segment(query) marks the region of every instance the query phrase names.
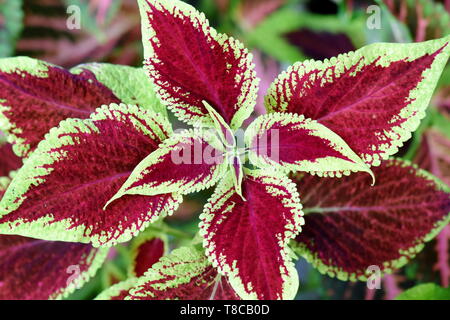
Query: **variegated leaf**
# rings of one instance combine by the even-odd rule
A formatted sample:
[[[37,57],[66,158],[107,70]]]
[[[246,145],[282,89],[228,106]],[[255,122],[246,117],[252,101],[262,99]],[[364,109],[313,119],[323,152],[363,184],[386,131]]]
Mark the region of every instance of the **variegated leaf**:
[[[258,117],[250,126],[245,133],[246,144],[249,149],[250,162],[262,168],[275,166],[280,170],[287,172],[292,171],[305,171],[321,175],[340,176],[342,172],[347,173],[361,171],[371,172],[367,165],[353,152],[344,140],[326,127],[316,121],[308,119],[301,115],[286,113],[273,113]]]
[[[139,277],[141,276],[164,256],[168,249],[168,245],[167,240],[153,234],[142,234],[133,240],[131,247],[131,261],[132,259],[131,268],[129,274],[133,277]]]
[[[99,294],[95,299],[98,300],[123,300],[129,295],[129,291],[135,286],[139,279],[140,278],[133,277],[126,280],[113,285]]]
[[[155,151],[148,156],[140,163],[136,167],[118,192],[108,203],[108,204],[125,195],[147,195],[147,196],[170,193],[184,194],[196,192],[213,186],[225,173],[227,169],[227,164],[223,155],[224,152],[222,143],[216,136],[200,130],[186,130],[169,138]]]
[[[95,275],[105,259],[108,252],[108,248],[94,248],[88,244],[48,241],[10,235],[0,235],[0,300],[39,300],[64,298],[77,289],[81,288],[89,279]]]
[[[129,176],[134,168],[171,133],[170,125],[165,118],[135,106],[119,105],[112,104],[98,109],[88,120],[68,119],[60,123],[59,127],[52,129],[23,167],[17,173],[0,204],[0,232],[6,234],[16,234],[50,240],[82,242],[92,242],[94,246],[109,245],[119,242],[127,241],[154,220],[171,213],[178,205],[181,197],[168,194],[153,197],[133,196],[126,196],[104,209],[105,204],[119,189]]]
[[[359,173],[340,179],[319,178],[308,175],[296,177],[297,185],[304,206],[305,226],[302,232],[293,243],[295,250],[309,261],[321,272],[345,280],[366,280],[378,268],[383,272],[389,273],[404,265],[422,249],[425,242],[431,240],[450,220],[450,189],[428,173],[400,160],[384,161],[379,167],[372,168],[378,180],[374,187],[366,187],[370,181],[366,175]]]
[[[173,300],[177,299],[182,300],[235,300],[239,299],[224,277],[218,274],[204,254],[203,250],[199,250],[191,247],[183,247],[173,251],[170,255],[164,257],[141,277],[129,291],[128,296],[124,299],[131,300]]]
[[[63,298],[79,288],[95,274],[100,267],[106,257],[108,249],[96,249],[89,245],[84,244],[60,242],[52,242],[18,236],[0,235],[0,300],[37,300]],[[3,177],[0,181],[0,201],[11,179]]]
[[[78,74],[73,74],[63,68],[41,61],[24,57],[0,58],[0,129],[8,134],[8,141],[14,144],[14,152],[20,156],[28,156],[30,152],[34,150],[47,132],[61,121],[67,118],[78,118],[83,119],[88,118],[94,110],[104,104],[119,103],[119,98],[108,88],[97,80],[91,71],[86,70]]]
[[[337,134],[349,145],[351,149],[369,165],[379,165],[382,160],[397,152],[398,148],[411,137],[411,132],[417,129],[420,121],[424,116],[434,89],[450,53],[449,37],[422,43],[406,44],[373,44],[356,51],[323,61],[315,61],[311,60],[297,63],[281,74],[272,85],[266,98],[266,106],[269,112],[286,112],[300,114],[317,121]]]
[[[256,99],[258,81],[255,75],[251,54],[240,42],[224,34],[219,34],[209,24],[204,15],[188,4],[177,0],[139,0],[142,23],[143,42],[145,59],[145,68],[153,82],[161,99],[180,119],[192,124],[199,122],[212,125],[212,121],[203,103],[205,101],[214,108],[233,129],[237,129],[253,110]]]
[[[203,237],[207,255],[220,272],[227,276],[234,290],[244,299],[293,299],[297,293],[298,285],[298,276],[291,259],[287,245],[288,241],[294,238],[301,230],[303,221],[300,201],[294,185],[286,176],[271,174],[270,169],[267,174],[260,171],[247,171],[243,181],[242,190],[243,198],[236,192],[232,178],[229,174],[226,179],[222,180],[209,200],[201,216],[200,231]]]

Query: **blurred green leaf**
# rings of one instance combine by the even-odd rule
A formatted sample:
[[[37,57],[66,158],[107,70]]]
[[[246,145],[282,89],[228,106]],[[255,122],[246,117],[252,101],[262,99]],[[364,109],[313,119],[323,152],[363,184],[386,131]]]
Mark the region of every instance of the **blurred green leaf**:
[[[91,34],[95,36],[99,42],[103,42],[107,40],[105,34],[98,25],[95,17],[90,11],[88,2],[80,0],[63,0],[67,7],[72,6],[76,6],[80,9],[81,15],[80,20],[81,18],[81,27]]]
[[[450,300],[450,288],[445,289],[433,283],[428,283],[426,284],[422,284],[414,287],[402,293],[396,297],[396,300]]]
[[[10,56],[14,53],[16,40],[17,40],[23,28],[23,15],[22,0],[4,0],[0,5],[0,18],[3,22],[3,25],[0,25],[0,57],[6,57]]]
[[[265,21],[261,22],[253,31],[246,35],[247,45],[258,48],[267,54],[283,62],[291,63],[303,60],[307,58],[301,49],[289,43],[285,36],[287,33],[299,30],[305,28],[314,31],[325,31],[335,33],[344,33],[348,35],[356,47],[364,46],[365,38],[364,32],[365,26],[365,18],[361,15],[355,17],[327,15],[312,14],[307,12],[296,10],[288,7],[284,7],[267,17]]]

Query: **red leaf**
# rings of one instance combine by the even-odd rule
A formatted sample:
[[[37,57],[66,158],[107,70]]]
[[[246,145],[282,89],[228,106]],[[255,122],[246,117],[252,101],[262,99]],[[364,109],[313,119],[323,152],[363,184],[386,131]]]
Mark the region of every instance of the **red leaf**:
[[[93,276],[105,258],[106,254],[106,249],[96,249],[89,245],[76,243],[54,242],[15,236],[0,235],[0,300],[39,300],[60,298],[66,296]]]
[[[158,284],[163,284],[167,281],[175,279],[175,276],[171,275],[167,275],[158,280],[148,282],[133,291],[129,294],[127,299],[138,300],[221,300],[239,300],[227,280],[223,277],[218,280],[219,275],[212,266],[208,266],[200,275],[191,278],[189,282],[171,289],[158,290]]]
[[[200,131],[194,130],[187,130],[179,134],[175,134],[163,142],[155,152],[149,154],[144,160],[139,163],[114,197],[109,200],[108,204],[125,195],[146,195],[150,196],[168,193],[186,194],[196,192],[210,187],[216,184],[219,179],[223,176],[227,169],[227,164],[223,155],[223,146],[217,137],[208,133],[204,134]]]
[[[412,44],[374,44],[353,52],[322,62],[312,60],[296,64],[280,75],[272,86],[266,99],[266,106],[270,111],[297,113],[318,121],[344,139],[353,151],[357,154],[369,165],[378,165],[380,161],[395,153],[398,149],[411,135],[425,115],[424,111],[428,105],[435,86],[448,57],[450,49],[447,38],[428,42]]]
[[[51,131],[15,177],[1,203],[3,215],[0,219],[2,233],[36,237],[48,240],[87,242],[91,241],[95,246],[127,241],[153,220],[170,213],[177,207],[181,197],[174,198],[171,194],[148,197],[127,195],[116,201],[105,210],[102,209],[106,203],[118,190],[138,163],[150,153],[170,134],[170,126],[166,119],[134,106],[112,105],[103,107],[86,120],[68,119]]]
[[[363,171],[370,172],[367,166],[349,147],[340,137],[321,124],[310,119],[305,119],[302,115],[282,113],[271,113],[257,118],[246,131],[245,138],[246,143],[249,148],[249,158],[252,164],[261,168],[268,167],[276,167],[282,171],[305,171],[322,175],[341,176],[342,171],[348,175],[352,171]]]
[[[430,240],[450,220],[450,199],[449,188],[437,182],[427,173],[399,160],[391,160],[382,163],[380,167],[372,168],[378,181],[374,187],[368,187],[370,180],[366,175],[358,173],[341,179],[321,178],[306,175],[298,179],[297,186],[304,206],[305,218],[305,226],[302,232],[297,238],[299,253],[303,255],[322,272],[346,280],[364,279],[372,273],[366,269],[373,265],[377,266],[383,271],[388,272],[403,265],[423,248],[423,243]]]
[[[298,282],[297,273],[290,259],[286,246],[288,241],[299,233],[303,222],[301,208],[295,188],[287,178],[267,175],[257,172],[247,173],[242,186],[244,201],[236,192],[231,178],[222,181],[209,201],[202,216],[200,227],[207,253],[218,267],[221,273],[229,277],[231,285],[242,298],[277,299],[292,299],[297,292]]]
[[[143,277],[139,278],[134,286],[129,290],[129,294],[125,299],[138,300],[237,300],[239,298],[229,284],[226,278],[219,275],[215,269],[207,259],[203,252],[193,248],[183,247],[173,251],[170,255],[164,257],[147,272]]]
[[[163,240],[159,238],[155,237],[156,238],[149,239],[143,242],[136,245],[133,250],[134,251],[133,264],[133,274],[137,277],[141,276],[158,261],[164,255],[165,249],[165,244]]]
[[[190,123],[206,120],[210,122],[208,112],[202,102],[205,101],[213,107],[233,129],[239,128],[241,124],[252,112],[256,99],[257,83],[251,60],[251,56],[241,43],[234,39],[218,33],[211,27],[203,15],[190,6],[180,1],[159,0],[155,1],[139,0],[143,25],[143,41],[146,61],[145,67],[156,86],[161,98],[175,113],[179,118]]]
[[[104,104],[119,103],[119,99],[113,94],[111,90],[100,83],[91,72],[86,70],[77,76],[62,68],[36,60],[28,58],[5,58],[0,64],[0,116],[6,119],[1,129],[14,137],[16,145],[14,151],[21,156],[26,156],[35,149],[38,143],[43,139],[45,134],[52,128],[58,125],[60,121],[69,118],[78,118],[83,119],[88,118],[94,110]]]

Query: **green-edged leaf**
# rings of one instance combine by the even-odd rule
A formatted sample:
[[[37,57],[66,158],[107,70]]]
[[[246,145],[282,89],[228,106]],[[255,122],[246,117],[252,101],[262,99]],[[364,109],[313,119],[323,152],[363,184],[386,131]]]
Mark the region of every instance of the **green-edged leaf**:
[[[16,236],[0,235],[0,300],[19,300],[56,299],[66,297],[75,290],[82,287],[98,270],[106,258],[108,249],[97,249],[85,244],[61,242],[53,242]],[[0,201],[10,181],[8,177],[0,177]]]
[[[158,234],[147,231],[132,240],[130,251],[131,251],[131,263],[128,274],[132,277],[139,277],[141,276],[164,256],[168,251],[168,241],[167,236]]]
[[[433,283],[429,283],[425,284],[421,284],[407,290],[399,295],[394,299],[398,300],[450,300],[450,288],[443,288]]]
[[[20,156],[29,156],[50,129],[57,126],[60,121],[69,118],[76,118],[83,119],[88,118],[95,109],[105,104],[120,103],[120,99],[107,87],[98,81],[92,72],[86,70],[77,74],[73,74],[63,68],[41,61],[25,57],[0,58],[0,129],[8,135],[8,141],[13,144],[15,153]]]
[[[164,257],[142,276],[130,290],[128,296],[124,299],[131,300],[173,300],[177,299],[182,300],[234,300],[239,299],[224,277],[218,274],[206,257],[203,250],[199,250],[192,247],[183,247],[173,251],[170,255]]]
[[[246,144],[249,149],[249,158],[252,164],[262,168],[276,167],[284,172],[295,171],[304,171],[326,176],[342,176],[343,171],[347,176],[351,172],[362,171],[371,172],[367,165],[352,151],[345,141],[333,132],[318,122],[297,114],[285,113],[273,113],[258,117],[250,126],[245,133]]]
[[[227,276],[234,290],[244,299],[294,299],[298,289],[298,274],[291,260],[290,249],[286,246],[290,240],[296,237],[301,230],[303,222],[300,200],[294,184],[286,177],[267,169],[255,171],[246,171],[242,186],[242,196],[237,193],[232,176],[228,174],[217,187],[207,204],[201,216],[200,233],[203,237],[207,255],[220,272]]]
[[[219,34],[211,27],[204,15],[191,6],[181,1],[175,0],[139,0],[142,24],[143,43],[145,60],[144,67],[153,82],[162,102],[172,109],[178,118],[191,124],[203,122],[208,125],[214,124],[208,112],[203,103],[204,100],[217,111],[233,130],[238,129],[242,123],[252,112],[256,101],[258,80],[255,75],[252,56],[244,46],[239,41],[224,34]]]
[[[300,114],[317,121],[339,135],[360,158],[369,165],[379,165],[381,161],[396,153],[403,143],[411,137],[411,132],[417,129],[420,121],[423,117],[441,73],[448,59],[450,51],[450,36],[442,39],[421,43],[407,44],[396,44],[376,43],[322,62],[312,60],[296,63],[278,77],[271,87],[266,98],[266,106],[269,112],[284,112]]]
[[[305,258],[322,273],[346,281],[366,280],[377,268],[382,273],[390,273],[394,270],[403,266],[421,250],[426,242],[434,238],[450,220],[450,188],[427,172],[407,162],[399,160],[389,160],[372,169],[377,181],[373,187],[368,186],[370,181],[367,175],[359,173],[338,180],[329,178],[320,178],[309,175],[295,177],[298,191],[302,197],[305,225],[301,233],[292,244],[296,252]]]
[[[162,116],[136,106],[118,105],[113,104],[98,109],[88,120],[68,119],[60,123],[59,127],[52,129],[19,171],[13,180],[0,204],[0,232],[6,234],[16,234],[50,240],[85,242],[92,242],[93,246],[110,245],[129,240],[151,222],[173,212],[181,201],[181,197],[169,194],[151,197],[135,196],[125,196],[103,210],[106,203],[119,189],[129,176],[134,168],[151,152],[157,149],[159,144],[171,134],[171,127],[167,120]]]
[[[123,300],[128,296],[129,292],[129,290],[133,288],[136,284],[138,280],[139,279],[134,277],[118,283],[110,287],[99,294],[95,299],[96,300]]]
[[[147,196],[170,193],[184,194],[196,192],[213,186],[223,176],[227,169],[227,164],[223,155],[224,151],[223,146],[219,139],[214,135],[209,134],[209,132],[200,130],[186,130],[164,141],[157,150],[152,153],[137,165],[128,179],[121,188],[119,192],[108,202],[108,204],[125,195],[147,195]]]

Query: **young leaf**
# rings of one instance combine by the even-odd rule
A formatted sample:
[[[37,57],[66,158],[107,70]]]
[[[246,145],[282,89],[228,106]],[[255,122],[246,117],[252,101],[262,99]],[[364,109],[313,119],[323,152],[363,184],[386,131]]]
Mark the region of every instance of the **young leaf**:
[[[97,249],[87,244],[48,241],[8,235],[0,235],[0,300],[33,300],[56,299],[64,298],[87,282],[97,271],[105,260],[108,250],[104,248]]]
[[[166,107],[161,104],[152,88],[152,83],[142,68],[137,68],[121,65],[117,65],[105,63],[90,63],[80,65],[70,70],[73,74],[81,74],[84,72],[92,72],[97,80],[98,81],[107,87],[125,104],[138,105],[138,106],[161,114],[165,116],[167,115]]]
[[[204,239],[204,244],[207,254],[221,273],[226,275],[235,291],[244,299],[291,299],[295,297],[298,287],[298,275],[290,258],[287,243],[299,233],[303,222],[300,201],[294,185],[287,177],[275,175],[265,174],[259,171],[247,172],[243,182],[242,189],[244,200],[237,194],[231,175],[223,179],[208,202],[201,216],[200,231]]]
[[[446,63],[450,52],[450,37],[422,43],[406,44],[373,44],[356,51],[323,61],[315,61],[311,60],[294,64],[273,83],[266,99],[266,106],[269,112],[288,112],[300,114],[317,121],[337,134],[349,145],[351,149],[369,165],[379,165],[382,160],[397,152],[398,148],[411,137],[411,132],[417,129],[420,121],[424,116],[435,86]]]
[[[223,146],[216,136],[196,130],[186,130],[167,139],[159,148],[148,156],[140,163],[136,167],[116,195],[109,201],[107,205],[125,195],[147,195],[147,196],[170,193],[185,194],[199,191],[210,187],[216,184],[219,179],[223,176],[227,169],[227,165],[223,156]]]
[[[210,27],[208,22],[204,15],[191,6],[181,1],[157,0],[153,1],[145,0],[139,0],[142,23],[142,28],[145,62],[145,68],[153,82],[161,99],[180,119],[189,123],[203,122],[209,125],[213,124],[208,112],[203,104],[204,100],[215,109],[230,126],[234,130],[240,127],[242,123],[252,112],[256,101],[257,87],[257,80],[252,62],[252,56],[240,42],[224,34],[220,34]]]
[[[133,240],[131,250],[132,254],[132,261],[131,272],[130,272],[133,277],[139,277],[141,276],[156,263],[157,263],[167,250],[167,245],[163,239],[159,237],[155,237],[154,235],[143,235]]]
[[[169,194],[151,197],[135,196],[124,197],[103,210],[104,205],[116,193],[138,163],[143,160],[148,153],[153,151],[171,132],[170,124],[163,117],[135,106],[117,105],[113,104],[99,109],[88,120],[68,119],[60,123],[59,127],[52,129],[14,178],[0,204],[0,232],[6,234],[16,234],[50,240],[85,242],[92,242],[94,246],[107,245],[127,241],[154,220],[174,211],[182,197]]]
[[[164,257],[141,277],[134,286],[129,291],[129,295],[125,298],[128,300],[173,300],[177,299],[182,300],[235,300],[239,299],[234,292],[228,283],[225,277],[219,275],[205,256],[203,251],[188,247],[183,247],[173,251],[170,255]]]
[[[286,113],[273,113],[258,117],[249,127],[245,134],[245,140],[249,150],[249,158],[252,163],[262,168],[274,166],[283,171],[304,171],[332,176],[336,175],[340,176],[342,171],[348,174],[352,171],[365,171],[371,173],[368,167],[349,147],[338,135],[316,121],[308,119],[301,115]]]
[[[373,271],[368,267],[375,266],[383,272],[389,273],[394,269],[403,266],[423,248],[425,242],[431,240],[450,220],[450,189],[428,173],[400,160],[384,161],[379,167],[372,168],[378,181],[374,187],[368,187],[369,180],[367,176],[359,173],[340,179],[319,178],[307,175],[297,179],[298,190],[302,197],[305,215],[305,226],[301,234],[296,239],[295,251],[310,261],[322,273],[337,277],[342,280],[365,280]]]
[[[217,130],[220,138],[225,146],[231,147],[235,147],[236,145],[236,141],[233,132],[225,120],[221,117],[219,113],[205,101],[202,102],[209,113],[209,114],[214,124],[214,126]]]
[[[99,82],[92,73],[87,70],[79,74],[73,74],[63,68],[41,61],[24,57],[0,59],[0,129],[8,134],[8,141],[14,144],[14,152],[20,156],[28,156],[37,146],[47,132],[61,121],[67,118],[78,118],[83,119],[88,118],[94,110],[104,104],[119,103],[120,101],[111,90]]]

